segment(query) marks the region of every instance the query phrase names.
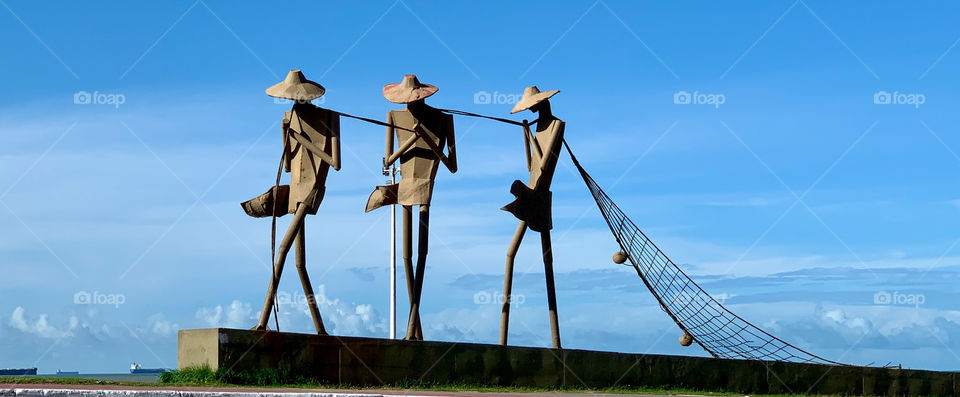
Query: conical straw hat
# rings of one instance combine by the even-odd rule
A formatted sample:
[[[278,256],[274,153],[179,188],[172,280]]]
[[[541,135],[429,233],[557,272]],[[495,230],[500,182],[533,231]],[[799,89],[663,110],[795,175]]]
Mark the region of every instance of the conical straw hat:
[[[393,83],[385,85],[382,92],[384,97],[390,102],[404,104],[424,99],[434,94],[438,91],[437,87],[432,85],[419,82],[416,76],[412,74],[406,74],[401,83]]]
[[[300,70],[293,69],[283,81],[270,87],[265,91],[268,96],[293,100],[296,101],[309,101],[321,97],[325,92],[324,87],[317,83],[306,79]]]
[[[554,90],[542,92],[535,86],[530,86],[525,89],[522,98],[516,104],[510,113],[513,114],[521,111],[526,110],[560,92],[558,90]]]

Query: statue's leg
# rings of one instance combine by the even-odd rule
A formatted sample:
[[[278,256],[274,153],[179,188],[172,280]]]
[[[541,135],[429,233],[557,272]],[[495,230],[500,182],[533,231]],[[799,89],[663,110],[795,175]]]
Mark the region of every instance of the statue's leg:
[[[295,240],[296,265],[307,302],[316,330],[319,335],[325,335],[328,333],[325,330],[314,292],[306,269],[305,252],[305,223],[302,221]]]
[[[415,275],[412,263],[412,206],[402,206],[403,240],[403,254],[404,267],[407,285],[408,299],[408,304],[412,305],[413,299],[414,283]],[[419,314],[416,319],[416,337],[422,339],[422,333],[419,322]]]
[[[500,345],[506,345],[507,341],[509,318],[511,299],[512,282],[514,266],[514,259],[525,233],[527,227],[525,221],[520,221],[514,236],[508,248],[506,259],[506,265],[504,283],[504,300],[502,305],[500,331]]]
[[[429,229],[429,205],[420,205],[418,240],[418,256],[416,272],[415,274],[413,300],[411,304],[407,335],[405,339],[412,340],[423,340],[422,334],[418,339],[415,334],[416,330],[415,326],[419,324],[419,310],[427,255],[428,251]]]
[[[273,308],[274,299],[287,254],[296,235],[297,235],[303,220],[307,212],[307,206],[302,204],[298,206],[293,218],[278,248],[274,269],[257,326],[253,329],[260,330],[266,330],[271,312]]]
[[[549,230],[545,230],[540,233],[541,237],[542,249],[545,273],[547,296],[553,347],[557,349],[561,348],[557,309],[556,295],[554,279],[552,251],[551,239]]]

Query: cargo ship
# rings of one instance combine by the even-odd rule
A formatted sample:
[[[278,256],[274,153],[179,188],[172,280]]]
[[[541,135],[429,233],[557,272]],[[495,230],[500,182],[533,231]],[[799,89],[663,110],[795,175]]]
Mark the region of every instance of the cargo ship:
[[[79,371],[63,371],[58,369],[56,373],[56,375],[60,376],[71,375],[79,375]]]
[[[0,375],[37,375],[37,370],[36,366],[31,368],[11,369],[0,369]]]
[[[130,374],[158,374],[168,371],[163,368],[144,368],[140,365],[136,363],[132,363],[130,367]]]

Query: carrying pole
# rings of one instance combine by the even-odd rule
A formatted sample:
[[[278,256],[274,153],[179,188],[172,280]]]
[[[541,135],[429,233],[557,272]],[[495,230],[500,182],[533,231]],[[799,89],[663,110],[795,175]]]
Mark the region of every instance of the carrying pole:
[[[396,339],[396,315],[397,311],[396,290],[397,265],[396,254],[396,203],[391,208],[390,235],[390,249],[389,297],[389,339]],[[392,164],[388,168],[385,164],[383,171],[384,175],[391,177],[385,183],[396,184],[396,166]]]

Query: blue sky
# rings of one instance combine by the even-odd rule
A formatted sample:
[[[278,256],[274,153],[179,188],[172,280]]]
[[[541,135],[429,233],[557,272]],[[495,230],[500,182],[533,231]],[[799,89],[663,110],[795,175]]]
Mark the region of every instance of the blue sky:
[[[0,259],[6,280],[0,288],[0,367],[38,366],[41,371],[119,372],[134,360],[149,366],[176,367],[176,330],[217,326],[247,328],[254,324],[269,276],[269,220],[247,218],[237,204],[264,191],[271,184],[280,148],[279,121],[287,107],[262,93],[294,67],[328,88],[321,106],[379,119],[396,107],[382,98],[380,88],[410,72],[441,89],[429,102],[435,106],[507,117],[511,98],[529,85],[562,90],[552,101],[555,114],[567,122],[567,138],[586,168],[639,226],[696,280],[737,314],[788,341],[829,359],[857,364],[899,362],[905,367],[956,370],[960,361],[960,311],[956,311],[960,206],[957,78],[960,6],[938,3],[875,2],[869,6],[812,0],[740,3],[587,1],[556,3],[384,1],[343,5],[238,3],[208,0],[149,4],[121,2],[39,4],[4,0],[0,12],[0,73]],[[501,289],[504,255],[517,220],[497,208],[512,200],[510,182],[526,178],[519,130],[491,122],[457,117],[459,173],[440,172],[434,199],[430,256],[424,291],[424,333],[428,339],[496,343],[499,306],[475,303],[475,296]],[[554,179],[554,243],[561,331],[565,347],[646,353],[706,355],[675,342],[680,334],[630,269],[610,262],[617,246],[566,155]],[[382,127],[343,120],[343,170],[330,176],[322,210],[307,221],[308,264],[329,330],[342,335],[387,335],[388,211],[362,212],[367,194],[384,179],[378,172],[384,136]],[[550,344],[537,236],[530,234],[518,257],[515,292],[525,298],[513,311],[511,343],[536,347]],[[308,332],[312,327],[304,305],[281,306],[281,329]],[[82,92],[123,99],[121,104],[75,104],[74,95]],[[85,291],[115,304],[74,304],[74,295]],[[910,298],[917,304],[875,304],[877,293]],[[279,289],[292,295],[300,289],[294,273],[287,272]],[[483,93],[497,94],[488,105],[474,99]],[[722,104],[697,103],[722,97]]]

